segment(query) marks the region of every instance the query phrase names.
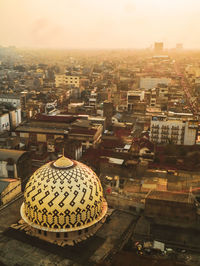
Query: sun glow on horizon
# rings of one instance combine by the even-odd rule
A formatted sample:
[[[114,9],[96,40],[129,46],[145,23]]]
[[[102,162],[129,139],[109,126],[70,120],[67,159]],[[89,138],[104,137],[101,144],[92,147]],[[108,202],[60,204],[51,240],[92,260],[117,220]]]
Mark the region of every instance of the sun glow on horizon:
[[[200,8],[200,2],[197,0],[159,0],[103,0],[101,1],[95,0],[13,0],[0,0],[0,21],[1,25],[0,34],[0,45],[9,45],[24,46],[38,48],[138,48],[144,48],[148,47],[156,41],[163,41],[168,48],[175,47],[176,43],[184,43],[184,47],[189,48],[200,48],[200,38],[198,32],[198,25],[200,21],[198,11]]]

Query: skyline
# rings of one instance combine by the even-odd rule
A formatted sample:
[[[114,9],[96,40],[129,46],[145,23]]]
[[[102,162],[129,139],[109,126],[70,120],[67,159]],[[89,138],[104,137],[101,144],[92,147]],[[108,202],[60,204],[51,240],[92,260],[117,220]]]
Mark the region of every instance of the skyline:
[[[196,0],[174,0],[172,4],[165,0],[129,0],[125,1],[121,0],[98,1],[84,0],[61,0],[57,1],[53,0],[0,0],[0,21],[1,25],[0,34],[0,44],[5,46],[12,45],[19,47],[35,48],[66,49],[143,49],[151,47],[155,41],[159,41],[164,42],[164,47],[169,49],[175,47],[177,43],[183,43],[185,49],[200,49],[200,39],[196,27],[200,21],[197,10],[200,8],[200,3]]]

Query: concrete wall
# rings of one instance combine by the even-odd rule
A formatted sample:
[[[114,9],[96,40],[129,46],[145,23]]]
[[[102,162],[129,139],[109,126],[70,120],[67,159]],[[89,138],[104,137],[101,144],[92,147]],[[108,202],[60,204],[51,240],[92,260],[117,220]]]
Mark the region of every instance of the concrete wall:
[[[118,195],[107,194],[106,197],[107,202],[109,207],[113,208],[126,210],[131,211],[135,211],[139,212],[144,209],[144,204],[139,202],[134,202],[134,200]]]
[[[176,227],[164,225],[155,224],[151,224],[150,229],[150,233],[153,238],[162,241],[166,243],[170,243],[174,244],[181,245],[192,248],[199,249],[200,247],[200,240],[199,242],[200,236],[200,232],[198,229],[186,228]]]
[[[181,220],[188,221],[192,222],[197,220],[196,209],[195,205],[193,203],[177,202],[173,201],[161,200],[147,198],[145,204],[145,215],[151,217],[160,217],[165,218],[169,220]]]

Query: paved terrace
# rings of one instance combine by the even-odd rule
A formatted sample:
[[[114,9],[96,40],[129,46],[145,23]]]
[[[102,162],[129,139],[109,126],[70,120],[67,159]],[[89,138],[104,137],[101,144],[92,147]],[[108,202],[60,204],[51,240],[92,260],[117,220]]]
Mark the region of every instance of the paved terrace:
[[[68,265],[72,266],[85,265],[94,265],[95,263],[105,259],[114,251],[115,252],[120,248],[122,243],[126,240],[136,223],[137,217],[122,211],[116,210],[111,214],[110,218],[94,236],[74,247],[59,247],[57,246],[27,235],[20,231],[10,228],[11,224],[15,223],[20,219],[20,215],[19,211],[23,198],[19,198],[10,205],[0,210],[0,264],[8,266],[21,265],[19,266],[46,265]]]

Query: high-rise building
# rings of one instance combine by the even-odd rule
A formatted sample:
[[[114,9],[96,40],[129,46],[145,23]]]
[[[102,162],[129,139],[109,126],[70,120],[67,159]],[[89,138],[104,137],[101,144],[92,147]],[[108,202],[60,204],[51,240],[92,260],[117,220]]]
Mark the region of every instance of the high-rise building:
[[[154,48],[155,52],[162,52],[163,50],[163,46],[164,48],[163,42],[155,42],[154,44]]]
[[[177,43],[176,46],[176,50],[179,51],[183,49],[183,44],[181,43]]]
[[[106,100],[105,102],[104,100],[103,109],[103,115],[106,119],[106,129],[107,129],[112,126],[112,122],[113,110],[113,103]]]
[[[61,74],[57,74],[55,77],[55,83],[56,87],[66,86],[66,85],[75,87],[79,87],[79,77],[77,76],[71,75]]]
[[[161,116],[156,116],[158,117],[153,117],[151,121],[150,132],[151,130],[150,136],[150,140],[155,143],[161,143],[163,144],[171,142],[175,144],[182,145],[193,145],[196,143],[196,139],[198,126],[198,121],[169,120],[165,117]]]

